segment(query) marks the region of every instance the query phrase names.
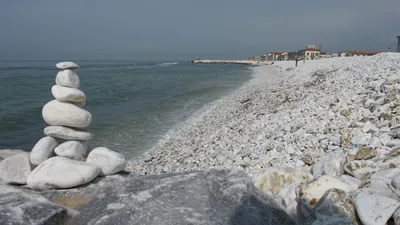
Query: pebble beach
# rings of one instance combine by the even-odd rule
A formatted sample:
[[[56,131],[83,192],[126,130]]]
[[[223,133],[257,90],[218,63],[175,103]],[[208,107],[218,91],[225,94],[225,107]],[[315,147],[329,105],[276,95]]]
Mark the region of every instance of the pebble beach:
[[[399,196],[400,164],[400,94],[400,53],[383,53],[369,57],[344,57],[302,62],[295,68],[294,62],[277,62],[273,65],[254,67],[254,78],[231,95],[221,99],[200,116],[181,127],[175,134],[168,137],[142,156],[129,162],[128,169],[138,174],[155,174],[199,170],[207,170],[213,168],[238,168],[245,171],[251,176],[256,187],[271,195],[282,197],[286,203],[285,207],[292,219],[298,224],[385,224],[390,221],[394,224],[400,224]]]

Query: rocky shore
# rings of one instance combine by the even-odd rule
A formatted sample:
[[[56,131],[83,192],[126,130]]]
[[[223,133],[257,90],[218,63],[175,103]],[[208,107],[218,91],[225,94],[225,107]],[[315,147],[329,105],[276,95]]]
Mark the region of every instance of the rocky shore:
[[[211,168],[240,168],[252,176],[255,186],[271,195],[283,197],[286,204],[285,208],[297,224],[400,224],[399,194],[400,166],[400,83],[400,55],[395,53],[385,53],[370,57],[337,58],[300,63],[296,68],[293,62],[279,62],[272,66],[262,66],[253,68],[258,76],[234,94],[220,101],[201,117],[192,123],[183,126],[181,130],[129,165],[130,170],[140,174],[156,174],[195,170],[207,170]]]
[[[273,65],[253,67],[255,78],[231,95],[217,101],[199,117],[193,118],[142,156],[131,160],[126,167],[127,173],[116,173],[125,167],[125,161],[106,148],[96,148],[82,158],[79,150],[85,146],[73,144],[74,155],[67,154],[68,146],[63,151],[57,150],[62,144],[44,141],[57,155],[63,152],[65,156],[45,154],[32,160],[32,153],[0,151],[0,174],[3,180],[14,180],[9,184],[22,184],[28,178],[28,186],[39,191],[8,185],[0,185],[0,224],[49,224],[269,224],[362,224],[371,225],[400,224],[400,54],[384,53],[375,56],[325,59],[300,63],[296,68],[293,62],[278,62]],[[85,176],[79,187],[63,190],[57,190],[45,180],[37,180],[31,186],[28,177],[49,161],[46,172],[51,174],[58,188],[69,188],[71,177],[77,180],[82,174],[76,171],[94,171],[95,177]],[[85,133],[89,123],[85,116],[70,125],[71,120],[64,121],[60,118],[50,119],[43,116],[48,124]],[[80,142],[77,138],[67,139],[72,132],[65,132],[61,139]],[[36,159],[40,164],[33,172],[29,171]],[[74,161],[69,167],[62,167],[65,161]],[[20,172],[12,174],[10,165]],[[80,176],[69,176],[76,173]]]

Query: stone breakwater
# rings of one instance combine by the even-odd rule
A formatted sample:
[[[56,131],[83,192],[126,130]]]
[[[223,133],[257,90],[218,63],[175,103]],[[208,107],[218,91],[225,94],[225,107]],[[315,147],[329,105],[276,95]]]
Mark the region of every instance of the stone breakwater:
[[[29,188],[39,190],[70,188],[85,184],[91,181],[100,175],[103,176],[113,174],[125,169],[126,162],[124,156],[109,149],[103,147],[99,147],[89,151],[89,141],[93,136],[87,129],[92,120],[91,113],[85,110],[86,98],[85,93],[78,89],[80,86],[80,81],[76,71],[79,66],[72,62],[61,62],[55,65],[60,70],[57,75],[55,81],[56,85],[51,88],[51,93],[55,99],[44,105],[42,112],[42,116],[45,122],[49,125],[44,130],[45,137],[41,138],[35,145],[30,153],[13,150],[0,151],[0,159],[5,158],[0,163],[0,181],[9,184],[27,185]]]
[[[400,224],[400,83],[400,54],[392,53],[385,53],[370,57],[337,58],[300,63],[296,68],[293,62],[279,62],[272,66],[264,66],[253,68],[259,76],[232,95],[222,100],[196,121],[183,127],[180,132],[159,144],[149,152],[128,165],[131,171],[143,174],[153,174],[195,170],[206,170],[216,167],[241,168],[252,176],[255,186],[272,196],[282,197],[286,203],[282,205],[297,224]]]
[[[191,63],[196,64],[233,64],[250,65],[268,65],[272,63],[268,62],[264,62],[245,60],[192,60]]]

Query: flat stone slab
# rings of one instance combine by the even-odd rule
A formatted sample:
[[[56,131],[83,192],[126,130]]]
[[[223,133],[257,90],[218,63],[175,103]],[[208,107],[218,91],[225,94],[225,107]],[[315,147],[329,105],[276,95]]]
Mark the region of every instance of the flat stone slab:
[[[66,140],[80,140],[84,141],[92,139],[92,134],[86,131],[82,130],[74,129],[66,127],[60,126],[49,126],[44,129],[44,134],[49,136]]]
[[[212,170],[207,172],[193,172],[176,174],[129,177],[121,183],[101,188],[87,203],[77,208],[81,213],[68,223],[77,225],[84,224],[140,224],[144,225],[156,224],[160,225],[173,224],[198,224],[219,225],[230,224],[285,225],[294,224],[290,218],[277,202],[254,187],[250,178],[242,170]]]

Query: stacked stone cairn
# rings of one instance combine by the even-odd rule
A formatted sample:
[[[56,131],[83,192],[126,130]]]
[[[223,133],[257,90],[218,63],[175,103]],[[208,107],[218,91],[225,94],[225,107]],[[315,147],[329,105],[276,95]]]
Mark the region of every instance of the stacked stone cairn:
[[[42,114],[43,118],[48,125],[44,130],[45,137],[41,138],[32,149],[31,153],[21,153],[4,159],[0,164],[0,178],[4,183],[13,184],[27,184],[29,188],[40,190],[70,188],[85,184],[93,180],[98,176],[104,176],[114,174],[125,169],[126,163],[124,156],[105,147],[98,147],[89,152],[88,151],[89,146],[88,142],[93,136],[86,130],[92,120],[91,113],[84,109],[86,98],[85,93],[78,89],[80,86],[80,81],[78,76],[75,71],[79,66],[72,62],[60,62],[55,65],[60,70],[56,77],[56,84],[52,87],[51,92],[55,99],[49,102],[43,107]]]

